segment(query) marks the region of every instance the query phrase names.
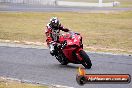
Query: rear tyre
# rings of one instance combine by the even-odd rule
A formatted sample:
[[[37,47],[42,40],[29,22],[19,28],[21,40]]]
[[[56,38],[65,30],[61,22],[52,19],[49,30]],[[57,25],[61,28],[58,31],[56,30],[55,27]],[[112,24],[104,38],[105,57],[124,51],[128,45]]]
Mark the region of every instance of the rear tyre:
[[[86,53],[85,51],[81,50],[80,52],[80,56],[83,58],[82,63],[82,64],[85,68],[90,69],[92,65],[91,61],[89,57]]]

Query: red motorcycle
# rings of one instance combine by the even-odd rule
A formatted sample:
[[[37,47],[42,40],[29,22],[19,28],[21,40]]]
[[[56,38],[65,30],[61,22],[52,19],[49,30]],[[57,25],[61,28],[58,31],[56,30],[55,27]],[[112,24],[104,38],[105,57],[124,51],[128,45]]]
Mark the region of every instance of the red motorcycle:
[[[55,48],[55,56],[58,61],[63,65],[67,65],[68,63],[81,64],[85,67],[85,68],[90,69],[92,65],[91,61],[89,57],[83,49],[82,38],[82,36],[78,33],[73,33],[75,34],[66,33],[68,34],[63,34],[59,36],[59,42],[61,45],[54,44],[56,45]]]

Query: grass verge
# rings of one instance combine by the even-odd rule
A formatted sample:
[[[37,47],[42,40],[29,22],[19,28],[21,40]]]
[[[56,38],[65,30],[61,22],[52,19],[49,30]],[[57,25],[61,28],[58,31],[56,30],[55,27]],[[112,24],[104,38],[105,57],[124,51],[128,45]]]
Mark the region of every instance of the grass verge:
[[[26,41],[41,42],[45,42],[45,38],[44,31],[46,25],[49,21],[50,17],[55,16],[56,16],[59,18],[60,18],[62,24],[64,24],[64,26],[69,28],[74,31],[77,32],[81,33],[83,37],[83,42],[85,46],[85,50],[86,49],[93,51],[98,51],[120,53],[128,53],[132,54],[132,24],[131,26],[132,20],[132,12],[130,11],[126,11],[128,12],[123,12],[103,13],[87,13],[67,12],[49,12],[51,13],[45,12],[38,12],[40,13],[34,12],[0,12],[0,39],[7,40],[13,40]]]
[[[6,79],[0,78],[0,88],[50,88],[47,86],[35,84],[22,83],[17,81],[8,80]]]

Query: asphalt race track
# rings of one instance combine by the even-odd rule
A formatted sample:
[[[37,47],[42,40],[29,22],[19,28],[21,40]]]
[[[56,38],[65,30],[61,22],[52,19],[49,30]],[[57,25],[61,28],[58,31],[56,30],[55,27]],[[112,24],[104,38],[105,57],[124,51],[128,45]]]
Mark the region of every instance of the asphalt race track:
[[[109,11],[107,10],[112,11],[128,11],[132,10],[132,8],[115,8],[109,7],[105,8],[91,7],[69,7],[55,6],[49,6],[35,5],[20,4],[3,3],[0,3],[0,11],[24,11],[24,12],[28,11],[32,11],[35,12],[33,11],[38,12],[63,12],[67,11],[70,12],[68,11],[72,12],[70,11],[75,12],[82,12],[97,11]]]
[[[0,76],[15,78],[17,78],[21,80],[29,80],[33,82],[44,83],[49,84],[53,84],[64,85],[76,88],[82,88],[77,84],[76,80],[76,76],[78,67],[82,65],[72,64],[67,65],[69,66],[64,66],[60,65],[58,61],[53,57],[50,55],[48,50],[46,49],[24,48],[14,47],[0,46]],[[93,66],[91,69],[87,70],[86,69],[87,73],[96,74],[94,73],[101,74],[106,73],[111,74],[109,73],[116,74],[120,73],[124,74],[128,74],[132,75],[132,56],[120,55],[114,55],[102,54],[92,53],[88,53],[92,61],[93,65]],[[130,88],[132,87],[132,83],[128,83],[130,84],[87,84],[82,87],[83,88]]]

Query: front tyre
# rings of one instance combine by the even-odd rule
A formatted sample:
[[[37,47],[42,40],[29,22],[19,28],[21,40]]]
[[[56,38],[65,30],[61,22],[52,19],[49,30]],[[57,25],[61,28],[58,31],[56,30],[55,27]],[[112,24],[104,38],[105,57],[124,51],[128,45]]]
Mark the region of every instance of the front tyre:
[[[62,64],[60,65],[67,65],[68,63],[67,58],[62,54],[58,54],[58,57],[55,58]]]
[[[82,59],[82,64],[85,68],[90,69],[92,65],[91,61],[89,57],[86,53],[85,51],[81,50],[80,51],[80,56],[81,56],[83,60]]]
[[[60,62],[61,65],[67,65],[68,64],[68,60],[67,59],[63,53],[59,51],[59,46],[55,46],[55,55],[56,59]]]

